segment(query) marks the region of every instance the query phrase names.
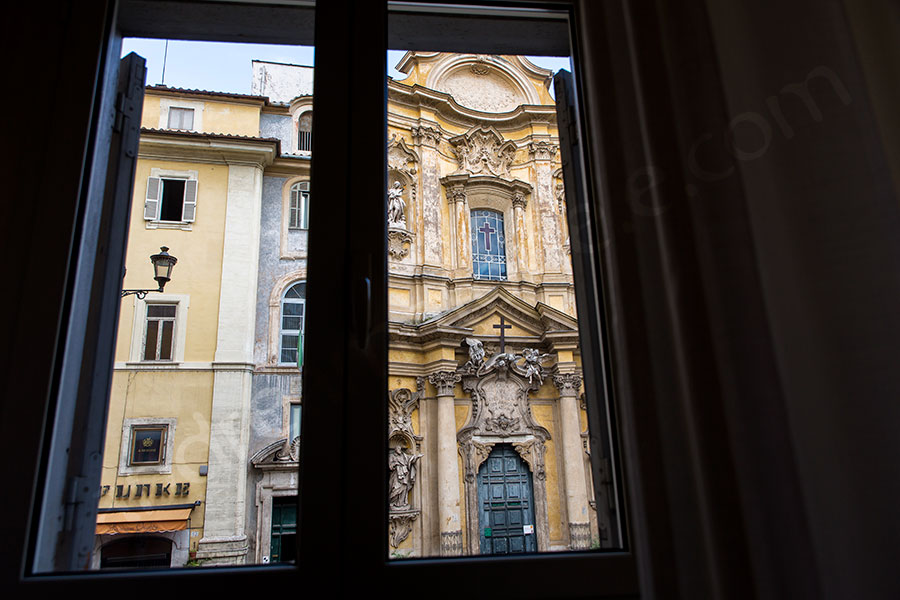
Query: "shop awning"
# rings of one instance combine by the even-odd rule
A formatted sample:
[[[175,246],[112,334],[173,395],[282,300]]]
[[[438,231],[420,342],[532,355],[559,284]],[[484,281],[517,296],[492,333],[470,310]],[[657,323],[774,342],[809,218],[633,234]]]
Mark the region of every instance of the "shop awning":
[[[99,513],[97,517],[97,526],[96,531],[97,535],[108,534],[133,533],[167,532],[183,530],[187,528],[187,522],[193,507],[181,508],[176,508],[140,511],[116,511]]]

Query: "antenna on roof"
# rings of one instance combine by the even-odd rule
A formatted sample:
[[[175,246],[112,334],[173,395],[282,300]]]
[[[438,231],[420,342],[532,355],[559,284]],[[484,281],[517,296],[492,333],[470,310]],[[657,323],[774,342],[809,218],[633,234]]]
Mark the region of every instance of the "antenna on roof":
[[[168,41],[170,40],[166,39],[165,44],[164,56],[162,72],[162,78],[161,85],[165,86],[165,73],[167,57]]]

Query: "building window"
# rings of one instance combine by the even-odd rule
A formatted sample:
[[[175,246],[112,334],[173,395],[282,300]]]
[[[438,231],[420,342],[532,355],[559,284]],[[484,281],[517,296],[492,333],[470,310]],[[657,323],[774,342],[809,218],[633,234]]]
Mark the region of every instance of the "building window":
[[[300,436],[301,412],[301,404],[292,403],[290,405],[289,428],[289,439],[293,440]]]
[[[297,552],[296,541],[297,535],[297,495],[292,496],[272,497],[272,521],[270,551],[270,563],[294,562]]]
[[[288,289],[282,301],[281,312],[281,325],[279,363],[283,365],[296,365],[302,368],[303,358],[303,344],[305,313],[305,298],[306,282],[299,282]]]
[[[169,361],[173,359],[174,335],[177,305],[173,304],[148,304],[146,315],[146,331],[144,343],[143,361]]]
[[[298,150],[301,152],[311,152],[312,119],[313,111],[307,111],[300,116],[298,120]]]
[[[167,125],[169,129],[192,130],[194,121],[194,108],[184,108],[170,107],[168,113],[168,123]]]
[[[292,186],[290,192],[289,217],[289,229],[308,229],[309,195],[309,182],[299,182]]]
[[[134,466],[157,465],[164,464],[165,460],[167,426],[136,426],[132,428],[131,447],[129,458],[129,465]]]
[[[193,222],[196,214],[197,188],[197,179],[150,177],[148,180],[144,211],[144,219],[151,221],[174,222]]]
[[[499,212],[490,210],[471,210],[471,233],[473,257],[473,278],[477,280],[493,280],[502,281],[507,279],[504,221],[503,214]]]

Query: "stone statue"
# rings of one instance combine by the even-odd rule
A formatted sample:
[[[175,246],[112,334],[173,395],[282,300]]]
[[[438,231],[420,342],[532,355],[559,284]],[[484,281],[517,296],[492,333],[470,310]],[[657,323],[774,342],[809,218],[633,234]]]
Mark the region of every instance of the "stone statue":
[[[417,462],[423,455],[410,453],[401,447],[395,447],[390,450],[389,454],[390,486],[389,497],[390,509],[395,510],[410,510],[408,495],[414,486],[417,470]]]
[[[403,197],[403,187],[399,181],[394,181],[393,186],[388,189],[388,209],[387,213],[388,227],[390,227],[406,229],[405,204]]]
[[[483,347],[483,343],[481,341],[474,338],[464,338],[469,347],[469,353],[470,359],[469,364],[476,369],[481,366],[484,361],[485,355],[485,351]]]
[[[550,356],[549,354],[541,354],[538,349],[524,348],[521,355],[525,359],[524,368],[524,376],[528,378],[529,384],[532,383],[533,377],[537,377],[539,385],[543,383],[544,374],[541,362]]]

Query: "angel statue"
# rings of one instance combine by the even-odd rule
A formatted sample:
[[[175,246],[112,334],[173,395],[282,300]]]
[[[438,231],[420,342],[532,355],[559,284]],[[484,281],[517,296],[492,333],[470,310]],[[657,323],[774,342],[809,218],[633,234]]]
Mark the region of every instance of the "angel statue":
[[[469,353],[470,359],[466,366],[470,365],[476,369],[482,365],[485,355],[485,351],[483,347],[483,343],[481,341],[474,338],[465,338],[464,341],[469,347]]]
[[[389,498],[390,508],[398,510],[409,510],[409,493],[412,489],[415,482],[417,470],[417,462],[423,455],[407,452],[403,447],[395,447],[390,450],[389,456],[390,484]]]
[[[388,209],[387,218],[389,227],[396,227],[406,229],[405,206],[405,202],[403,198],[403,187],[399,181],[394,181],[393,186],[388,191]]]
[[[545,360],[550,357],[550,354],[541,354],[538,349],[526,348],[522,352],[522,357],[525,361],[524,366],[524,376],[528,378],[529,384],[531,384],[533,377],[537,377],[539,384],[543,383],[544,372],[541,363]]]

